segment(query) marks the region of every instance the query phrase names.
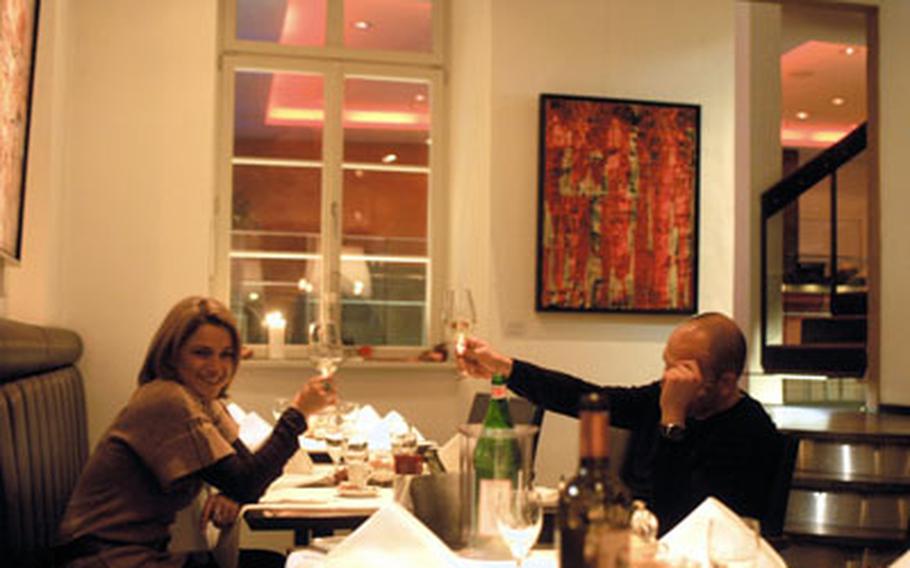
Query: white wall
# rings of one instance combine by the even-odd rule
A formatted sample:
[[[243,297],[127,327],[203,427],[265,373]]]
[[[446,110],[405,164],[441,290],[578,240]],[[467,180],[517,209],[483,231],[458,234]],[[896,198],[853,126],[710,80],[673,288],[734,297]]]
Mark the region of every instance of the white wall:
[[[36,89],[38,102],[32,171],[37,173],[28,190],[25,249],[22,268],[8,270],[10,283],[9,316],[71,327],[82,335],[86,348],[80,365],[86,378],[91,440],[95,440],[133,389],[146,344],[166,309],[185,294],[206,292],[212,234],[216,65],[216,0],[180,1],[108,0],[44,1],[46,14],[66,16],[42,21],[42,31],[52,25],[63,33],[42,35],[41,55],[52,52],[54,57],[41,57]]]
[[[652,316],[538,314],[533,308],[537,206],[538,95],[547,92],[702,104],[699,309],[733,311],[733,185],[734,107],[733,5],[726,0],[670,3],[660,0],[630,2],[519,0],[459,0],[452,5],[456,27],[452,43],[452,153],[454,160],[451,192],[455,210],[468,203],[474,213],[469,230],[460,230],[457,221],[451,225],[460,244],[453,252],[453,269],[470,257],[470,285],[482,292],[483,333],[502,351],[581,375],[599,383],[639,384],[655,377],[660,373],[663,342],[680,317]],[[541,482],[550,483],[576,467],[576,422],[548,414],[538,458]],[[478,138],[470,134],[481,120],[489,121]],[[491,22],[479,20],[476,14],[490,12]],[[459,114],[465,109],[477,110],[481,116]]]
[[[910,280],[910,256],[907,252],[907,215],[910,210],[910,177],[907,170],[907,156],[910,151],[910,111],[905,101],[910,88],[910,63],[907,58],[910,48],[910,37],[906,32],[910,23],[910,3],[896,0],[884,0],[880,8],[879,25],[881,59],[880,64],[880,151],[881,279],[881,340],[880,345],[881,367],[880,390],[882,404],[910,405],[910,352],[906,344],[906,335],[910,314],[910,297],[907,284]]]

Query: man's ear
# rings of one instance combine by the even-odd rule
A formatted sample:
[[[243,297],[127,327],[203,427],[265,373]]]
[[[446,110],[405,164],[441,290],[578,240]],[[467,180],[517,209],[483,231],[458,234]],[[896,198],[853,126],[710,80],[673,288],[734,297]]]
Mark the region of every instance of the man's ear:
[[[731,371],[726,371],[721,374],[719,382],[723,385],[725,389],[736,390],[738,387],[738,375]]]

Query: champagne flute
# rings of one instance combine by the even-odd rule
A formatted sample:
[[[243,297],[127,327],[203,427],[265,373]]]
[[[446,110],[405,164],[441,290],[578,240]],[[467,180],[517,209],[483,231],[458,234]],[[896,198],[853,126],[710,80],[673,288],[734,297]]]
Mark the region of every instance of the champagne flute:
[[[466,288],[454,288],[446,291],[443,302],[442,318],[446,332],[452,338],[456,354],[462,355],[466,347],[466,339],[476,322],[476,313],[471,291]]]
[[[543,517],[541,500],[539,495],[533,487],[523,487],[519,486],[501,495],[497,503],[495,511],[496,523],[500,536],[508,547],[516,563],[517,568],[521,567],[539,537],[542,526]]]
[[[323,377],[327,378],[335,372],[342,362],[344,357],[342,340],[336,322],[325,321],[312,323],[309,328],[309,352],[310,360]]]

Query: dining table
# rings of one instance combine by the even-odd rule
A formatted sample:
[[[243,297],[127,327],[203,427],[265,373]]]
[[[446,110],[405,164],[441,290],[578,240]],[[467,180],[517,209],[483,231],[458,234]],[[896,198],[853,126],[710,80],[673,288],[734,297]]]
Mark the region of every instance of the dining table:
[[[245,505],[241,515],[251,531],[293,531],[295,546],[309,546],[315,537],[331,535],[338,531],[355,529],[386,504],[397,502],[407,508],[411,507],[406,478],[400,476],[389,486],[369,485],[367,491],[345,491],[344,487],[333,483],[333,469],[331,465],[317,463],[308,473],[285,473],[273,482],[257,503]],[[544,517],[540,543],[553,543],[556,511],[555,490],[542,488],[550,497],[544,499]]]

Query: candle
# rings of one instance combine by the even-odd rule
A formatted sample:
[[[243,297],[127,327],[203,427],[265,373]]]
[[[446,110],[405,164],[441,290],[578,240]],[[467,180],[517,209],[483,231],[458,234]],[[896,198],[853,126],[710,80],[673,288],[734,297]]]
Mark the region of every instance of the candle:
[[[287,323],[283,315],[280,311],[274,311],[266,314],[265,324],[268,329],[268,354],[269,358],[276,359],[284,358],[285,336],[286,325]]]

